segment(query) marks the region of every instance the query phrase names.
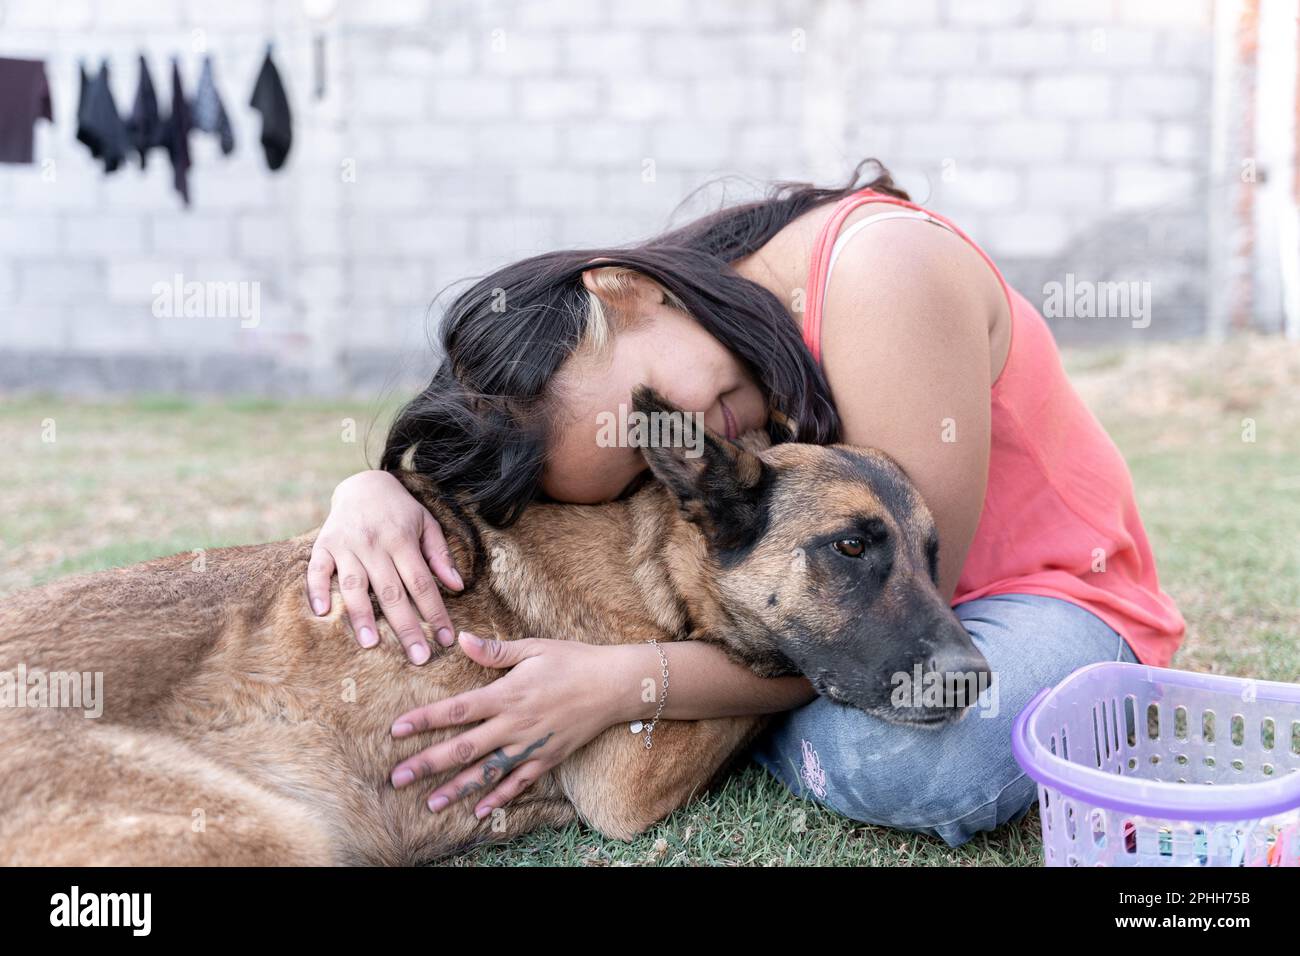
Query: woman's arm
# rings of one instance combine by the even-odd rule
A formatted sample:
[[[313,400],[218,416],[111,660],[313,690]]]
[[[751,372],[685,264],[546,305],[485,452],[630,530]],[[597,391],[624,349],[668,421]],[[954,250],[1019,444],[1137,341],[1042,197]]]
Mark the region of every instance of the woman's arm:
[[[991,439],[991,384],[1004,359],[992,356],[991,339],[994,329],[1009,321],[1006,300],[994,273],[970,245],[948,230],[924,221],[892,220],[865,229],[843,249],[828,286],[822,341],[826,375],[842,422],[844,442],[878,448],[898,462],[921,493],[934,518],[940,541],[940,594],[951,600],[983,510]]]
[[[399,738],[439,728],[473,726],[399,763],[392,771],[391,782],[398,788],[450,770],[461,771],[426,797],[430,810],[438,811],[467,796],[475,797],[475,814],[481,818],[504,804],[611,726],[655,716],[662,685],[662,663],[657,650],[649,644],[602,646],[535,638],[504,642],[462,633],[459,638],[463,652],[481,665],[510,671],[490,684],[405,713],[395,720],[391,734]],[[669,685],[664,714],[668,719],[694,719],[775,712],[806,703],[816,695],[802,677],[763,679],[730,660],[721,649],[699,642],[661,644],[669,660]]]
[[[669,686],[662,718],[674,720],[694,720],[781,712],[805,704],[817,696],[810,683],[802,676],[763,678],[733,660],[719,647],[699,640],[661,644],[669,664]],[[611,695],[613,723],[654,717],[662,685],[662,662],[657,649],[647,643],[611,647],[611,666],[621,683]]]

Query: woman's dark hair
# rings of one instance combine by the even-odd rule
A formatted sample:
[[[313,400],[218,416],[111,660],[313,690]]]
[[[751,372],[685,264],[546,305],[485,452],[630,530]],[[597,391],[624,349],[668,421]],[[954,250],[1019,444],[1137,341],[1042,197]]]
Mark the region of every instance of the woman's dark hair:
[[[474,506],[482,518],[498,526],[510,525],[539,494],[549,432],[547,410],[551,378],[583,341],[588,329],[590,297],[581,276],[599,258],[602,266],[625,267],[658,283],[696,321],[746,365],[774,409],[791,422],[794,435],[774,417],[768,426],[774,441],[794,440],[824,444],[839,440],[839,421],[824,377],[783,304],[765,288],[738,275],[728,264],[756,251],[785,226],[814,207],[868,187],[906,200],[881,163],[868,159],[857,167],[848,183],[836,189],[794,183],[774,184],[764,199],[724,208],[654,239],[622,248],[574,250],[546,253],[509,265],[477,281],[451,302],[440,329],[444,357],[429,384],[399,412],[389,431],[380,467],[396,471],[409,453],[407,466],[432,480],[440,490]],[[875,176],[863,183],[863,170],[869,167]]]

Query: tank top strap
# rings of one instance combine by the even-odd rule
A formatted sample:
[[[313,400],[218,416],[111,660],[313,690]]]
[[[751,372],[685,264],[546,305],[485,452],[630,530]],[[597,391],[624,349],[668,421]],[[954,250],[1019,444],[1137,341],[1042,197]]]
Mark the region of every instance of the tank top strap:
[[[995,274],[1008,304],[1008,309],[1013,309],[1010,289],[1000,271],[983,249],[958,227],[946,218],[909,201],[877,192],[868,188],[856,192],[839,201],[822,227],[815,242],[805,294],[805,313],[802,327],[804,342],[816,362],[821,363],[821,328],[823,307],[831,268],[843,244],[836,238],[846,239],[860,227],[883,218],[922,218],[946,227],[965,241],[977,252]],[[840,238],[840,231],[846,218],[862,205],[874,202],[886,203],[911,211],[911,215],[900,213],[883,213],[854,224],[844,236]]]
[[[833,270],[836,260],[844,248],[856,234],[868,226],[880,221],[896,219],[910,219],[929,222],[951,231],[948,226],[928,213],[905,209],[895,210],[877,213],[860,220],[847,227],[835,238],[827,266],[828,277]]]

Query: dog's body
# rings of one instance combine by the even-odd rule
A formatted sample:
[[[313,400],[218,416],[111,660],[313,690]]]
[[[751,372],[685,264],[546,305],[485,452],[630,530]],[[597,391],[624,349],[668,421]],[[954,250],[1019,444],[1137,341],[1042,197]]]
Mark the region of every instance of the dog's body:
[[[423,804],[431,785],[395,790],[386,781],[392,766],[438,737],[392,741],[388,728],[399,713],[485,683],[495,676],[452,647],[421,668],[410,665],[385,624],[380,647],[365,652],[353,640],[336,592],[331,615],[317,619],[307,605],[303,585],[312,539],[308,536],[285,542],[209,552],[199,573],[190,554],[61,582],[18,596],[0,609],[3,667],[104,673],[104,713],[89,720],[78,711],[26,708],[0,718],[0,854],[7,863],[198,864],[409,863],[439,856],[482,840],[504,839],[542,825],[564,825],[578,813],[607,836],[630,837],[687,800],[756,729],[756,719],[661,723],[650,751],[624,726],[611,729],[521,796],[494,820],[477,821],[467,800],[435,816]],[[684,615],[655,561],[663,542],[633,540],[635,518],[656,538],[655,520],[676,508],[658,488],[618,508],[534,507],[509,534],[487,537],[486,573],[464,596],[448,595],[448,611],[457,625],[486,636],[555,635],[596,644],[686,637]],[[638,543],[647,546],[639,587],[632,569]]]
[[[608,729],[512,802],[481,822],[472,800],[430,814],[423,798],[452,772],[397,791],[387,782],[393,764],[464,727],[395,741],[388,732],[399,713],[483,685],[500,674],[473,663],[455,646],[421,667],[408,664],[393,633],[381,623],[381,646],[359,649],[336,592],[329,616],[316,617],[308,606],[303,582],[313,537],[192,554],[70,579],[17,595],[0,605],[0,672],[103,673],[103,716],[53,707],[0,707],[0,864],[412,864],[578,817],[609,837],[630,838],[707,788],[762,727],[761,717],[659,722],[652,749],[623,725]],[[905,590],[890,594],[891,569],[870,571],[877,592],[838,599],[805,547],[814,528],[789,527],[846,451],[780,444],[758,457],[712,439],[702,465],[668,452],[649,459],[662,483],[608,506],[535,505],[510,530],[492,530],[464,510],[439,500],[416,476],[404,477],[442,523],[467,589],[445,596],[457,628],[508,639],[559,636],[591,644],[714,640],[761,675],[803,672],[827,695],[871,709],[853,683],[867,667],[823,666],[815,653],[823,629],[847,627],[845,614],[878,602],[883,620]],[[899,473],[882,455],[866,458],[880,473],[829,491],[833,509],[886,514],[898,541],[887,562],[912,595],[929,517],[917,497],[898,515]],[[920,651],[960,639],[942,629]],[[872,666],[904,667],[903,657],[872,657]],[[740,517],[751,527],[738,538],[723,532]]]

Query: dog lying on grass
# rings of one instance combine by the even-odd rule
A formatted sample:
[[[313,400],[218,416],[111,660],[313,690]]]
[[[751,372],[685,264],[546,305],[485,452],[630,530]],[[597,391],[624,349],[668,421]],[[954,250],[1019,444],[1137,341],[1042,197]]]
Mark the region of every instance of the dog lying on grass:
[[[479,821],[465,802],[432,815],[417,788],[394,790],[387,778],[392,765],[454,731],[396,740],[389,735],[393,715],[486,684],[502,672],[480,667],[453,645],[422,667],[410,666],[386,623],[377,650],[359,649],[337,599],[327,617],[314,616],[301,585],[315,534],[286,541],[211,551],[199,572],[186,554],[55,582],[0,603],[0,672],[103,675],[100,717],[57,706],[0,706],[0,863],[63,865],[253,865],[414,864],[577,818],[609,838],[630,839],[700,793],[723,774],[763,726],[761,717],[659,722],[650,751],[623,725],[610,728],[491,817]],[[408,471],[400,477],[441,524],[466,587],[445,599],[452,619],[469,631],[510,639],[532,635],[599,643],[711,640],[762,677],[803,673],[822,695],[897,723],[940,724],[961,717],[962,708],[892,705],[890,676],[941,660],[983,661],[937,590],[937,539],[929,511],[896,463],[872,450],[793,444],[746,448],[704,432],[702,454],[685,454],[692,441],[642,450],[656,479],[626,499],[595,507],[536,503],[510,529],[494,529]],[[633,402],[641,414],[676,414],[687,430],[691,419],[642,388]]]

